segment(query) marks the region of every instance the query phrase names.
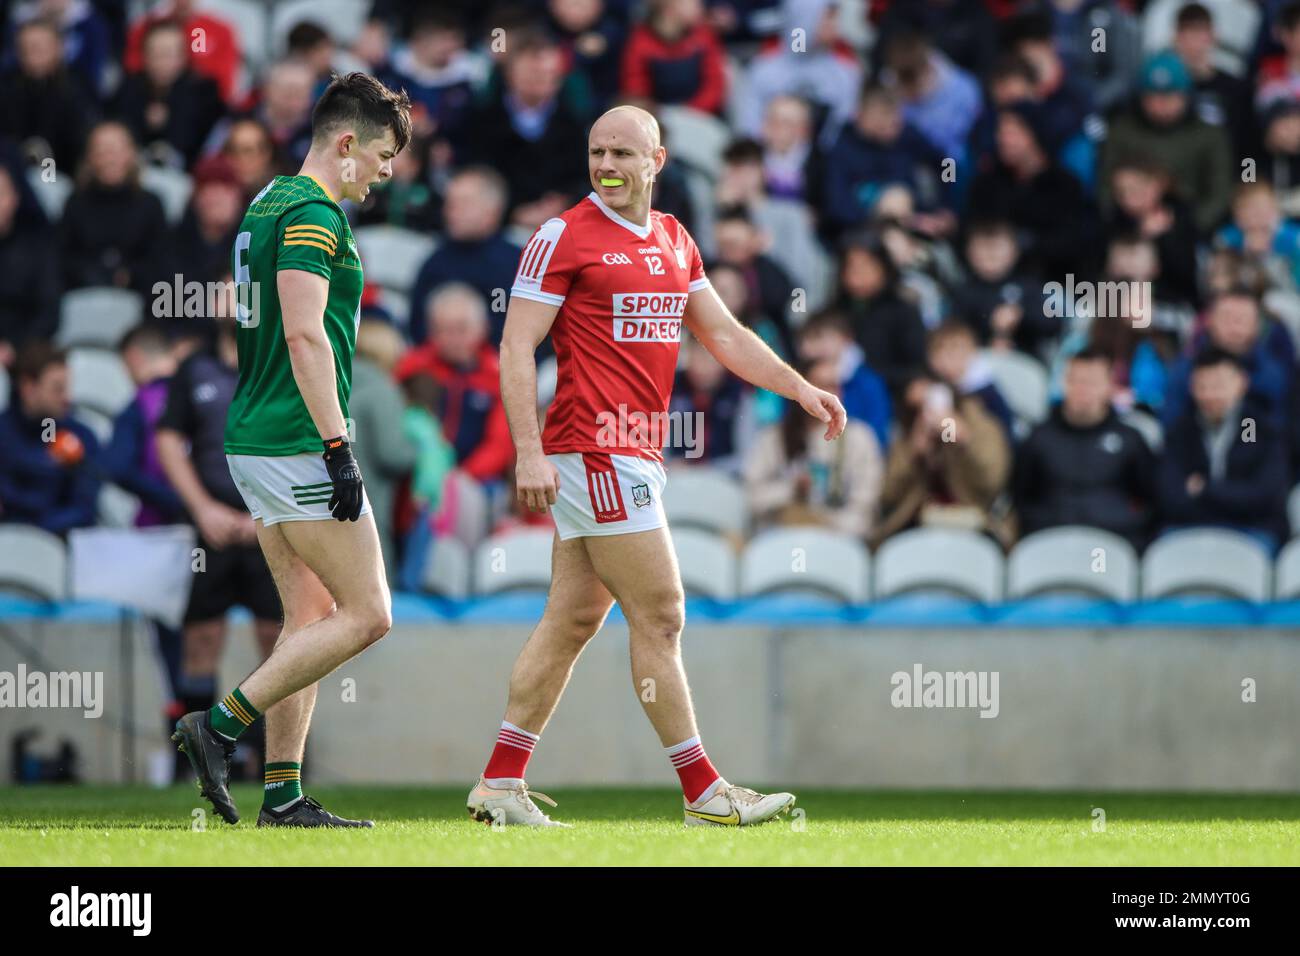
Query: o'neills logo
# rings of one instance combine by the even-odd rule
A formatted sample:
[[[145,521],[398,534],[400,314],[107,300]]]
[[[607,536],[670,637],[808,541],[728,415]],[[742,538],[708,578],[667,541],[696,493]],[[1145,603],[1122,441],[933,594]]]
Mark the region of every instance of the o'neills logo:
[[[613,297],[613,339],[620,342],[680,342],[681,321],[687,302],[687,293],[615,293]]]

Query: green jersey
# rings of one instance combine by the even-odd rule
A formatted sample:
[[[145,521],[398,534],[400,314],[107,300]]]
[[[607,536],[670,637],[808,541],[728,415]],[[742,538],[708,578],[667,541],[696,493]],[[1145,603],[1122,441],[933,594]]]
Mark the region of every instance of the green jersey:
[[[333,351],[338,399],[343,416],[347,415],[363,278],[361,264],[346,217],[320,183],[310,176],[277,176],[252,201],[242,221],[233,252],[233,271],[239,303],[237,310],[238,383],[228,413],[225,434],[225,453],[275,457],[322,451],[322,443],[296,382],[285,337],[277,284],[277,271],[292,269],[318,274],[329,282],[323,328]]]

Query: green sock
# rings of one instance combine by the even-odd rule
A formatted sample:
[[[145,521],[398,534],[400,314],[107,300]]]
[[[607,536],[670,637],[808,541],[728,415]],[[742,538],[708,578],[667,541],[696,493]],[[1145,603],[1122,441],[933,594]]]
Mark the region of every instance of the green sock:
[[[263,809],[273,809],[283,807],[296,801],[302,797],[301,780],[301,762],[275,762],[265,764],[265,778]]]
[[[237,739],[261,714],[248,701],[237,687],[208,711],[211,728],[218,733],[232,740]]]

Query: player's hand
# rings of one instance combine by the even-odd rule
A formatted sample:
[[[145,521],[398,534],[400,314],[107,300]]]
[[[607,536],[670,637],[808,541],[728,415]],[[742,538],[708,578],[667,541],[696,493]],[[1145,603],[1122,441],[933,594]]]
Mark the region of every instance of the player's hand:
[[[333,488],[333,493],[328,506],[333,517],[340,521],[355,521],[359,518],[364,499],[361,473],[346,436],[324,440],[325,449],[323,456]]]
[[[519,459],[516,466],[516,485],[518,500],[531,511],[544,514],[556,501],[559,487],[559,473],[553,464],[542,454]]]
[[[194,517],[202,539],[210,546],[219,549],[223,549],[239,542],[241,533],[241,521],[250,517],[220,502],[213,501],[198,510]]]
[[[823,438],[828,441],[838,438],[845,429],[847,422],[847,414],[839,398],[833,394],[806,384],[796,397],[799,403],[810,415],[827,424],[827,429]]]

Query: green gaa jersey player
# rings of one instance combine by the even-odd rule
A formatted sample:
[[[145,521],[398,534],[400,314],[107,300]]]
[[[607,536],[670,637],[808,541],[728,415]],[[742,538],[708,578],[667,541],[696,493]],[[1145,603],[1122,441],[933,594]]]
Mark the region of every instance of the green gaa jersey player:
[[[172,737],[189,757],[204,796],[228,824],[240,817],[228,790],[229,760],[239,735],[261,714],[266,714],[266,782],[258,826],[372,826],[333,815],[301,791],[301,762],[319,680],[386,634],[391,624],[391,604],[376,530],[345,425],[364,273],[340,200],[364,201],[371,186],[391,177],[391,160],[410,140],[409,101],[363,72],[333,80],[312,112],[312,146],[298,176],[277,176],[251,201],[232,251],[237,298],[239,380],[228,414],[224,445],[230,472],[251,513],[282,604],[285,624],[268,660],[210,710],[185,714]]]

